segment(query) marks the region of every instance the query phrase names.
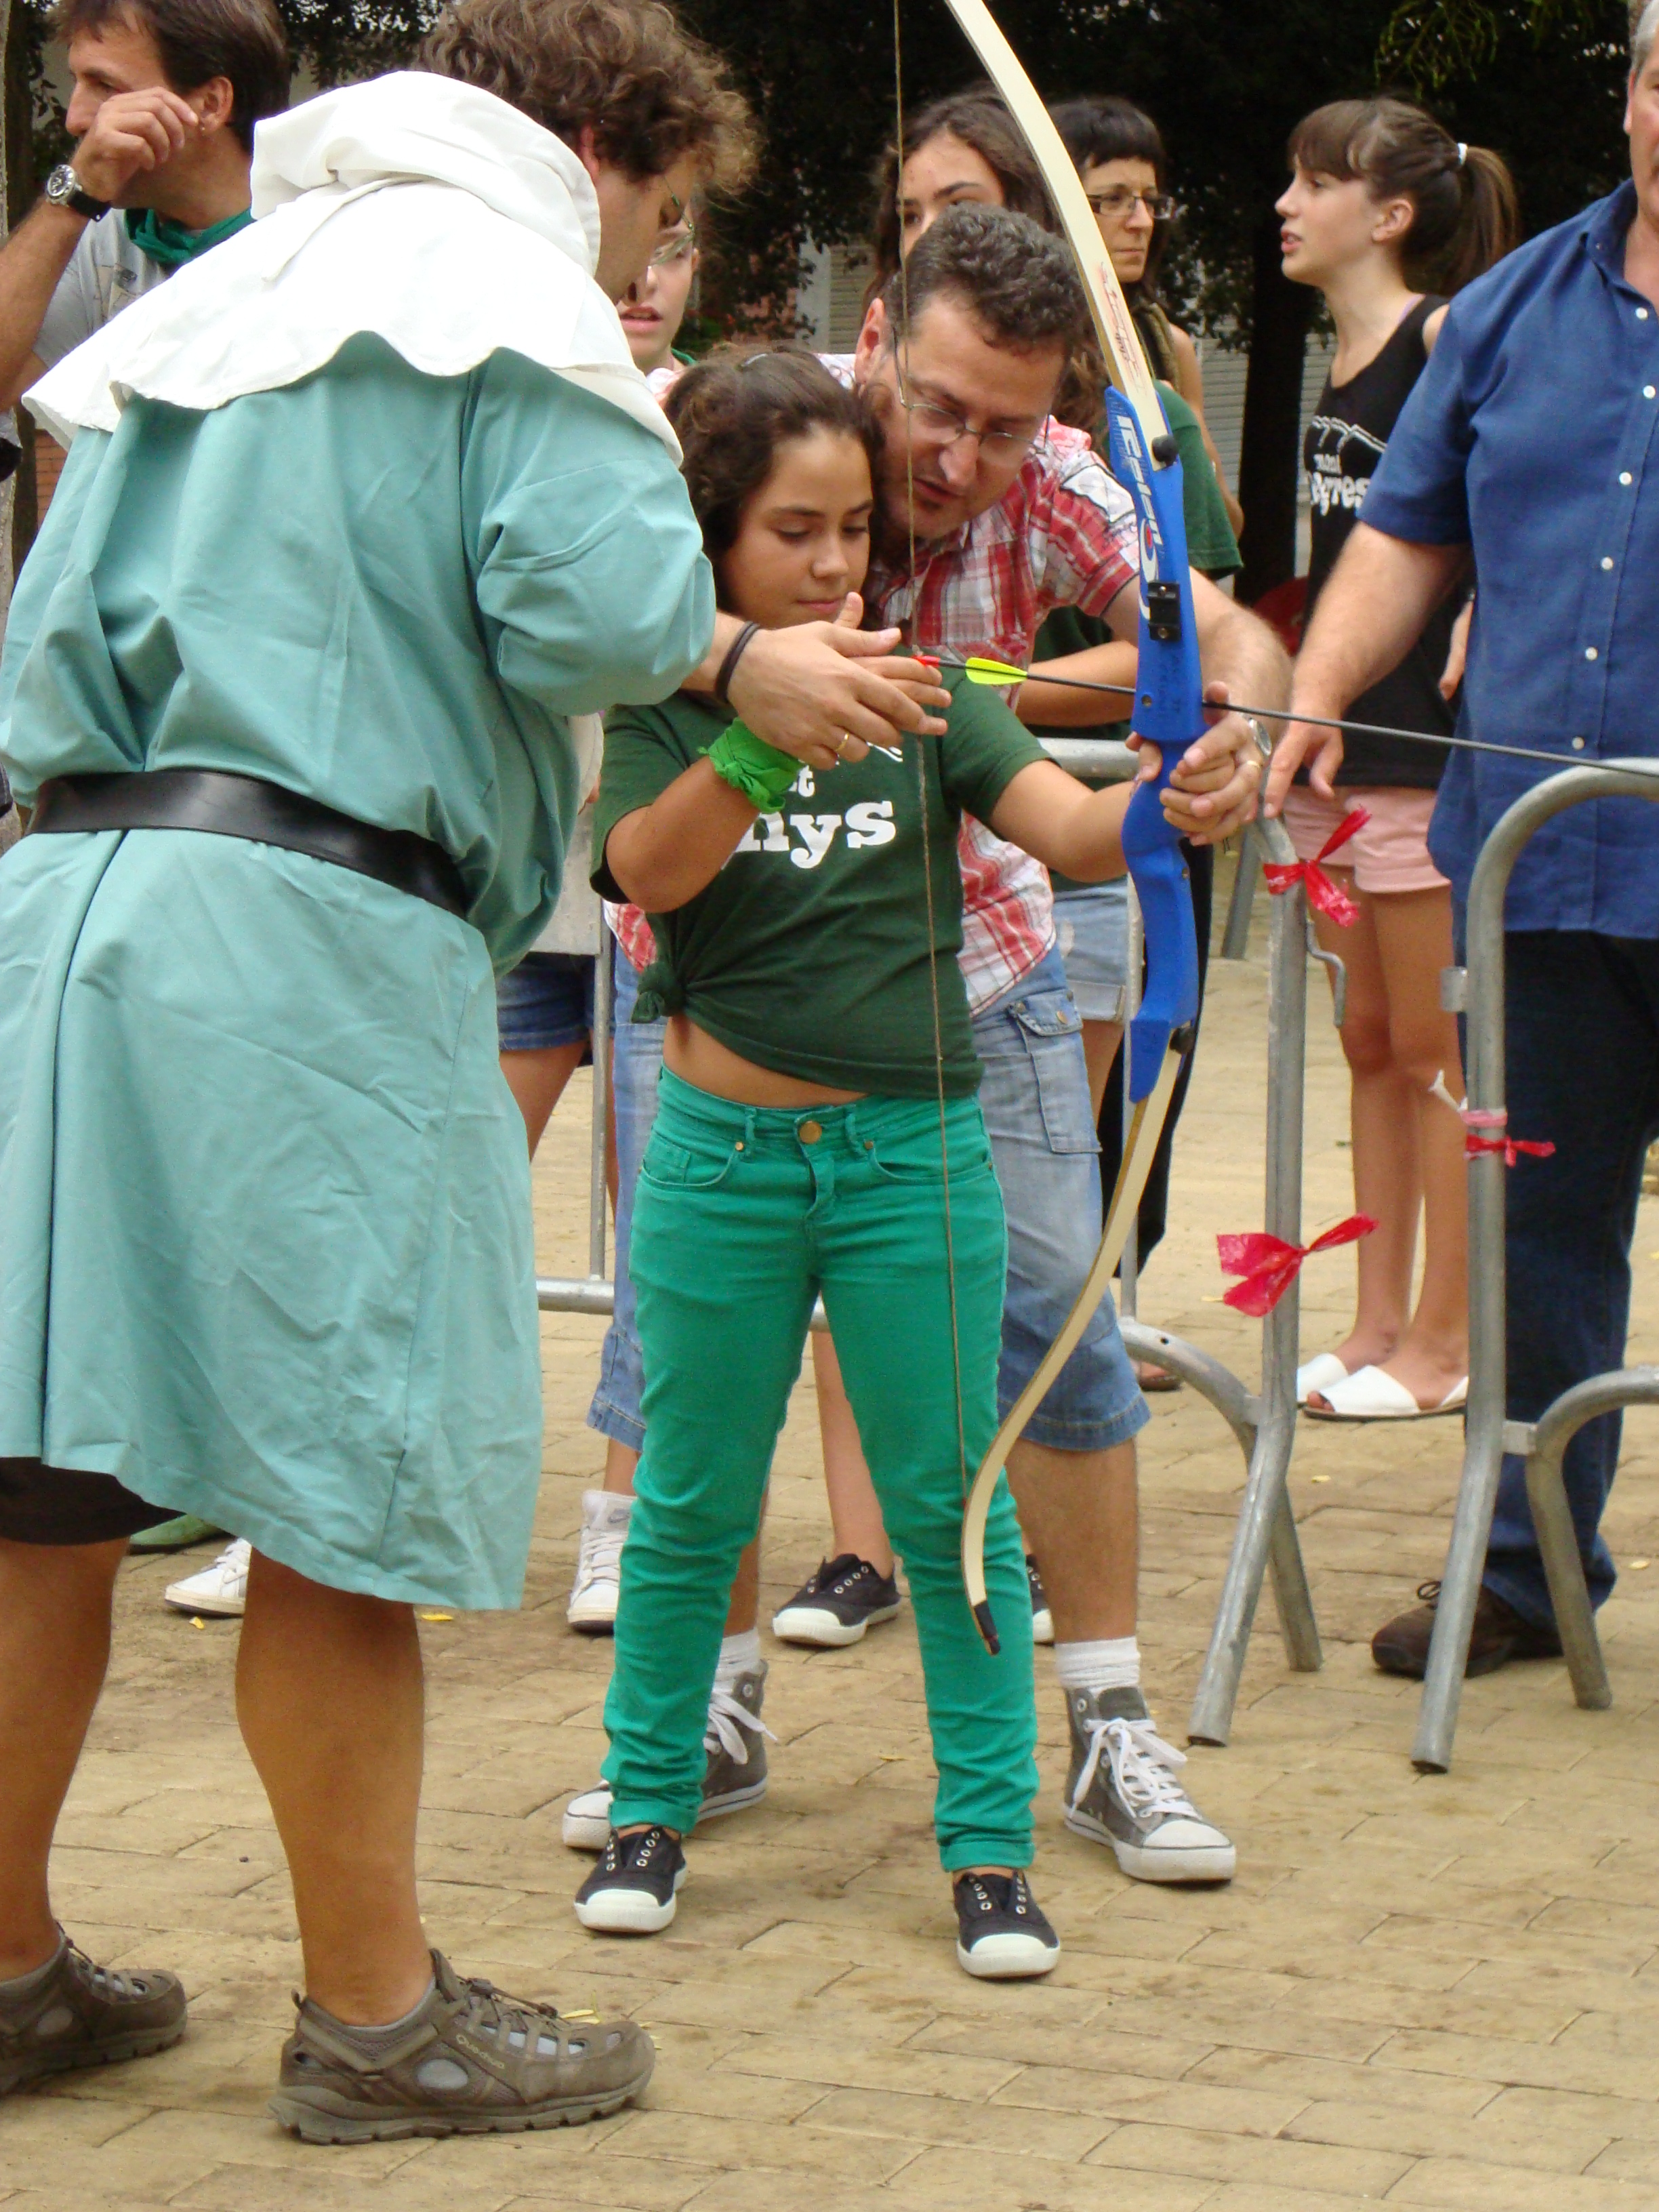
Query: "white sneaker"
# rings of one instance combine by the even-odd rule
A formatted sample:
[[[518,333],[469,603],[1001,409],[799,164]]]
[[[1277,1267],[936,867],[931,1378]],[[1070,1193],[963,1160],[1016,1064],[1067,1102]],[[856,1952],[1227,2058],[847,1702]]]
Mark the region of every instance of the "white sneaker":
[[[620,1560],[634,1503],[631,1496],[589,1489],[583,1493],[583,1519],[576,1571],[567,1613],[568,1624],[581,1633],[613,1634],[618,1602]]]
[[[240,1539],[234,1540],[210,1566],[190,1577],[167,1586],[164,1593],[165,1604],[186,1614],[222,1618],[241,1617],[244,1613],[252,1543]]]

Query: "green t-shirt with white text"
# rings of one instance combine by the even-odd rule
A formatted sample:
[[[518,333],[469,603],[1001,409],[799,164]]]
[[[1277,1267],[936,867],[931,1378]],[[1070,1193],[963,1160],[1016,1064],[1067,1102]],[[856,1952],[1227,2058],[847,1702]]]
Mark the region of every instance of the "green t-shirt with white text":
[[[805,767],[777,811],[759,816],[712,884],[672,915],[650,915],[659,956],[641,981],[641,1017],[682,1010],[702,1029],[746,1060],[805,1082],[877,1094],[929,1097],[937,1089],[931,969],[936,968],[941,1053],[946,1095],[971,1096],[981,1079],[960,969],[963,894],[957,839],[963,812],[986,822],[1014,775],[1045,755],[998,696],[945,673],[953,697],[944,738],[903,740],[902,763],[877,752],[828,771]],[[625,896],[605,863],[605,841],[623,816],[651,804],[730,726],[730,712],[680,693],[659,707],[625,707],[609,716],[595,821],[593,888],[613,900]],[[930,949],[919,759],[926,779],[933,931]]]

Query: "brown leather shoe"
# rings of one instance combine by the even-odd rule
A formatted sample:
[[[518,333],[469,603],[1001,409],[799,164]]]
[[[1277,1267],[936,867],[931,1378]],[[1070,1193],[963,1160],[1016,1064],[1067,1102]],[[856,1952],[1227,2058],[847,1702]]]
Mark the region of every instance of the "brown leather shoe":
[[[1516,1659],[1559,1657],[1563,1650],[1554,1629],[1541,1630],[1526,1620],[1503,1600],[1482,1586],[1476,1606],[1465,1674],[1471,1677],[1490,1673]],[[1375,1634],[1370,1648],[1376,1666],[1386,1673],[1421,1680],[1425,1675],[1442,1583],[1435,1579],[1418,1587],[1419,1606],[1395,1616]]]
[[[177,2043],[186,2031],[186,2000],[178,1978],[159,1970],[122,1970],[97,1966],[67,1938],[49,1970],[21,1988],[15,1983],[0,1984],[0,2095],[51,2075],[154,2055]]]

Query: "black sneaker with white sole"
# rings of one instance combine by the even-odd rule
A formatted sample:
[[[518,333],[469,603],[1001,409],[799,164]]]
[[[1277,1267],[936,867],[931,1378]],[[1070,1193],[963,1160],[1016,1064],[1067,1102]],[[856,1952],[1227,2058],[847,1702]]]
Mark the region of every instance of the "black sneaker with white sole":
[[[1060,1943],[1053,1928],[1036,1901],[1024,1873],[1007,1875],[962,1873],[954,1877],[953,1892],[958,1923],[957,1960],[968,1973],[980,1978],[1033,1978],[1050,1972],[1060,1957]]]
[[[654,1934],[668,1927],[675,1917],[678,1892],[685,1876],[686,1864],[679,1838],[664,1826],[653,1826],[620,1834],[613,1832],[597,1866],[579,1888],[573,1904],[577,1917],[585,1927],[597,1931],[633,1935]]]
[[[882,1576],[872,1563],[848,1553],[823,1562],[798,1592],[772,1619],[773,1633],[781,1640],[824,1648],[844,1647],[861,1640],[868,1628],[896,1617],[902,1601],[895,1576]]]

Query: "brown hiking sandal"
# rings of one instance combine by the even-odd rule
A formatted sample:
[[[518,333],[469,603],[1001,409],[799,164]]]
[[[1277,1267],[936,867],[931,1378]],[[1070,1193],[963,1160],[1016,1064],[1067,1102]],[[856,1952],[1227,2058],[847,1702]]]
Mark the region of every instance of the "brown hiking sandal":
[[[0,1984],[0,2096],[29,2082],[57,2074],[155,2055],[179,2042],[186,2030],[186,1998],[179,1978],[161,1970],[119,1970],[96,1966],[66,1937],[58,1955],[40,1974]]]
[[[1465,1674],[1468,1678],[1494,1672],[1512,1660],[1560,1657],[1563,1650],[1556,1631],[1536,1628],[1484,1585],[1478,1596]],[[1392,1619],[1371,1639],[1374,1662],[1382,1671],[1413,1679],[1424,1679],[1442,1584],[1436,1579],[1418,1587],[1419,1606]]]
[[[656,2052],[649,2035],[631,2021],[572,2022],[548,2005],[506,1996],[484,1979],[462,1979],[435,1950],[432,1956],[435,1987],[402,2029],[355,2029],[298,1996],[296,2030],[283,2047],[279,2087],[268,2107],[279,2123],[307,2142],[339,2144],[546,2129],[606,2116],[642,2092],[651,2076]]]

